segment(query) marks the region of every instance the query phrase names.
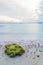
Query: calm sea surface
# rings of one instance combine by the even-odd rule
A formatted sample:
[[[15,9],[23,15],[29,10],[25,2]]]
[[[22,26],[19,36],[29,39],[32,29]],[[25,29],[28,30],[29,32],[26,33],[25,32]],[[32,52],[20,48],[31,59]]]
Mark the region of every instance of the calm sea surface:
[[[34,24],[36,23],[26,24],[14,24],[4,23],[0,23],[0,41],[5,41],[5,40],[9,41],[12,40],[10,41],[18,40],[22,40],[35,39],[43,39],[43,24],[36,24],[38,23]]]

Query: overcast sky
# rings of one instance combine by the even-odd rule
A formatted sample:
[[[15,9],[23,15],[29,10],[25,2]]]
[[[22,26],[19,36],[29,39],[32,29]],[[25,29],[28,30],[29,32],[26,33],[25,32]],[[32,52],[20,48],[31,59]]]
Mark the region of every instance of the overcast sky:
[[[32,21],[31,22],[35,21],[39,20],[38,21],[41,20],[39,21],[43,21],[43,1],[41,0],[0,0],[0,21],[4,21],[7,22],[7,21],[11,22],[12,21],[17,22],[30,21],[28,22]]]

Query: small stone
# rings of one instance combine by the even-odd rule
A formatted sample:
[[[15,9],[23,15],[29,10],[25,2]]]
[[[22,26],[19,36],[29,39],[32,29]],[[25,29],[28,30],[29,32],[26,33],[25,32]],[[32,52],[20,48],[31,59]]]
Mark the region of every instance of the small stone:
[[[40,57],[38,54],[37,57]]]
[[[29,52],[29,50],[26,51]]]
[[[3,45],[0,45],[0,49],[2,46]]]
[[[15,65],[15,62],[14,63]]]
[[[35,59],[35,57],[32,58]]]
[[[37,63],[34,64],[37,65]]]

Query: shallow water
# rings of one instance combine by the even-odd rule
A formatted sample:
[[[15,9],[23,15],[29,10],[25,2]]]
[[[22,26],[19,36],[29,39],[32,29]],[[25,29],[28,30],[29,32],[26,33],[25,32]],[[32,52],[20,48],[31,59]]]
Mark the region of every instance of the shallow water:
[[[15,24],[11,23],[13,24],[5,23],[0,23],[0,41],[2,41],[9,40],[7,41],[12,40],[12,41],[17,40],[22,40],[35,39],[43,39],[43,23],[41,24],[36,23],[35,25],[35,23],[27,24]]]

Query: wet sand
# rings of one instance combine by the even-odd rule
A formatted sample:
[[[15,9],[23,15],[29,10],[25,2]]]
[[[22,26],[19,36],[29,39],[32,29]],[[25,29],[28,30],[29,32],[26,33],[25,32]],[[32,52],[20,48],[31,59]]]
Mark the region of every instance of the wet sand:
[[[25,53],[21,56],[17,56],[13,58],[11,58],[4,53],[5,48],[4,47],[5,43],[13,43],[9,41],[4,42],[6,41],[2,42],[0,42],[0,65],[43,65],[43,41],[39,40],[29,40],[25,41],[23,40],[21,41],[16,41],[15,42],[19,44],[25,49]],[[14,42],[14,41],[13,41],[13,42]]]

